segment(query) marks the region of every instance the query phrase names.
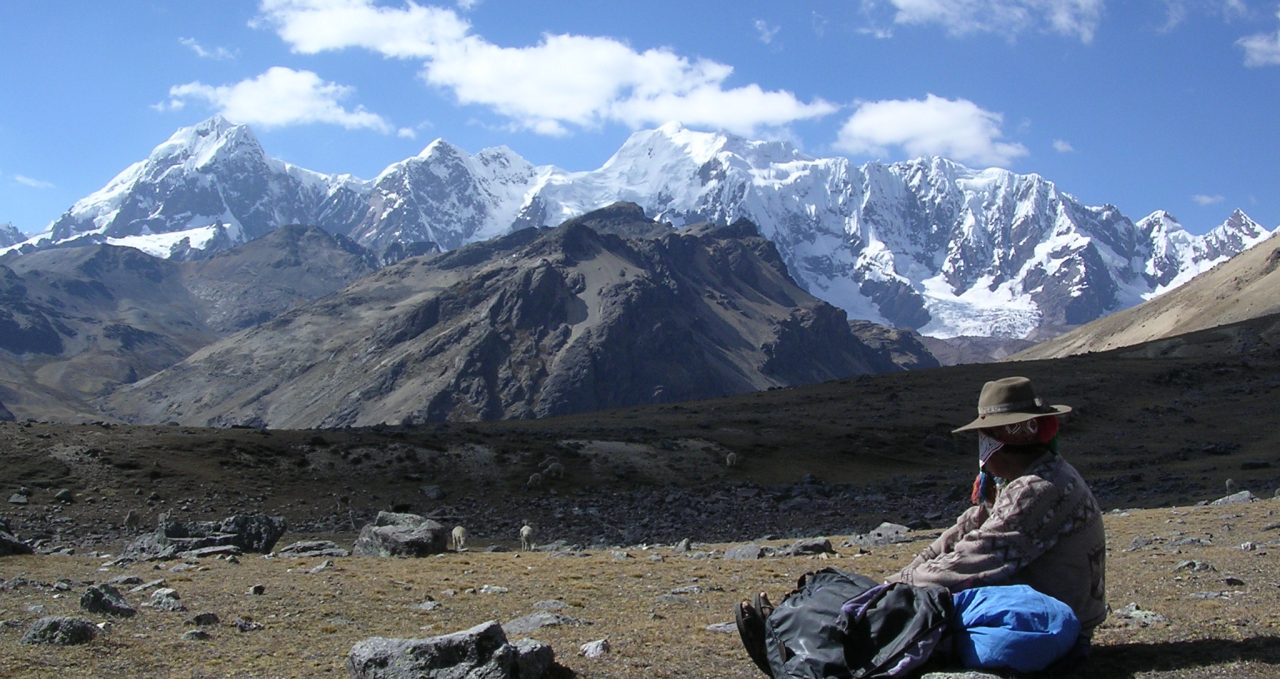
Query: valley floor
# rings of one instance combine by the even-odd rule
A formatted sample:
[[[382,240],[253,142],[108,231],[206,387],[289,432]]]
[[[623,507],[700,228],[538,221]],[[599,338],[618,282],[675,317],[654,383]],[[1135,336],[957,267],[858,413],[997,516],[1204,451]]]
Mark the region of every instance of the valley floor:
[[[532,613],[539,602],[561,601],[559,613],[579,623],[540,628],[526,635],[552,645],[559,661],[581,677],[758,677],[732,626],[732,605],[756,590],[768,591],[777,602],[803,573],[832,565],[880,578],[902,566],[938,530],[912,532],[911,542],[860,550],[847,545],[847,536],[829,536],[839,554],[830,558],[800,557],[737,561],[714,556],[733,544],[694,544],[692,555],[675,553],[669,545],[558,552],[487,551],[483,540],[469,551],[419,559],[336,557],[331,567],[312,572],[325,560],[241,556],[238,564],[222,559],[106,566],[106,553],[0,557],[0,677],[346,677],[345,657],[354,643],[370,636],[423,637],[458,631],[490,619],[505,622]],[[1094,657],[1073,675],[1093,679],[1113,677],[1275,677],[1280,669],[1280,499],[1234,505],[1115,510],[1107,514],[1109,618],[1096,633]],[[108,621],[110,630],[86,645],[65,647],[23,645],[19,640],[33,621],[47,615],[71,615],[106,621],[79,609],[78,598],[89,585],[130,574],[175,589],[188,610],[172,613],[138,606],[149,594],[125,594],[140,614]],[[215,612],[220,620],[206,641],[182,641],[194,614]],[[612,651],[592,660],[576,654],[583,643],[607,638]],[[238,632],[236,619],[255,621],[262,628]],[[323,535],[345,545],[351,535]],[[287,533],[281,545],[304,537]]]

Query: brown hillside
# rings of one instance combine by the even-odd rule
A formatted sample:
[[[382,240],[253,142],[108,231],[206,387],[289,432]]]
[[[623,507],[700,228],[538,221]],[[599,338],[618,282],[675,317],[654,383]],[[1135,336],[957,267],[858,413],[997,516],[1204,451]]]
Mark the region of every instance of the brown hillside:
[[[1045,359],[1118,348],[1260,317],[1280,311],[1280,235],[1269,239],[1227,261],[1178,288],[1145,303],[1104,317],[1014,355],[1013,360]]]

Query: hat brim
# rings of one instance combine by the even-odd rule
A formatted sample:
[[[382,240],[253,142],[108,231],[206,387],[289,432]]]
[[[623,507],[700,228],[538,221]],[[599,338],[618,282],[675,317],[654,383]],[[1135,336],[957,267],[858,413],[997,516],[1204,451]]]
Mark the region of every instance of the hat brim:
[[[1052,405],[1039,412],[1017,411],[980,416],[974,420],[958,428],[952,430],[953,433],[996,427],[1019,423],[1047,415],[1061,415],[1071,412],[1072,407],[1064,405]]]

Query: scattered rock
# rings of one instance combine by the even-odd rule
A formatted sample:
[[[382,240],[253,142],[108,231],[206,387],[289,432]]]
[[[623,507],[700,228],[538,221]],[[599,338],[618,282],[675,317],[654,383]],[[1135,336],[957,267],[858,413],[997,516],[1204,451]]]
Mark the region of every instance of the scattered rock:
[[[265,594],[265,585],[259,584],[253,584],[247,592],[249,595],[260,596]]]
[[[64,488],[57,491],[54,495],[54,500],[66,504],[72,504],[75,500],[74,493],[69,489]]]
[[[736,623],[730,620],[729,622],[715,623],[708,625],[704,628],[705,630],[716,633],[737,633],[737,628]]]
[[[1214,506],[1218,506],[1240,504],[1245,504],[1259,500],[1254,494],[1247,490],[1243,490],[1218,499],[1211,502],[1210,505]]]
[[[184,641],[203,641],[210,640],[212,637],[207,631],[199,629],[192,630],[188,630],[181,635],[181,639]]]
[[[36,621],[28,630],[22,638],[22,643],[29,644],[75,645],[89,642],[96,636],[99,630],[94,624],[86,620],[68,617],[45,617]]]
[[[829,540],[825,538],[811,538],[797,541],[788,547],[776,553],[779,556],[797,556],[823,554],[834,554],[835,552]]]
[[[568,626],[584,626],[592,623],[556,613],[541,611],[514,619],[502,625],[505,632],[512,634],[525,634],[544,627],[567,625]]]
[[[870,532],[853,536],[850,541],[862,547],[874,547],[908,541],[907,533],[911,530],[905,525],[884,522]]]
[[[352,553],[359,556],[383,556],[419,557],[447,552],[448,533],[443,524],[417,515],[380,511],[374,522],[363,527],[352,549]]]
[[[333,569],[335,565],[333,559],[327,559],[306,572],[309,574],[315,574]]]
[[[1174,572],[1184,571],[1197,572],[1211,572],[1216,571],[1216,568],[1207,562],[1192,560],[1185,560],[1178,563],[1173,569]]]
[[[762,546],[752,543],[743,545],[739,545],[726,550],[723,556],[724,559],[731,560],[755,560],[763,558],[766,554],[765,550]]]
[[[588,658],[596,658],[601,657],[609,653],[610,647],[607,639],[601,639],[586,643],[580,647],[579,655]]]
[[[350,555],[349,551],[340,547],[335,542],[324,540],[312,540],[295,542],[274,552],[274,556],[297,558],[332,557],[346,557]]]
[[[1117,617],[1124,618],[1132,621],[1143,627],[1155,624],[1163,624],[1169,622],[1166,617],[1152,611],[1142,609],[1135,603],[1131,603],[1115,613]]]
[[[472,628],[451,634],[423,639],[398,639],[375,637],[357,642],[348,654],[346,665],[351,679],[405,679],[415,677],[443,679],[447,677],[498,679],[539,679],[550,675],[556,667],[552,649],[544,644],[527,640],[512,644],[508,642],[502,627],[495,621],[488,621]]]
[[[509,588],[486,584],[479,588],[478,592],[482,594],[504,594],[509,592]]]
[[[243,633],[265,629],[263,625],[254,621],[251,618],[247,617],[238,617],[232,624],[236,627],[238,631]]]
[[[150,599],[145,605],[160,610],[174,612],[179,612],[187,610],[181,601],[180,597],[174,589],[170,588],[161,588],[153,591]]]
[[[204,612],[196,615],[186,621],[185,625],[204,626],[211,626],[219,624],[220,620],[219,616],[215,613],[211,612]]]
[[[109,584],[100,584],[89,588],[81,597],[80,602],[81,608],[89,612],[124,617],[132,617],[137,613],[136,609],[129,605],[117,589]]]

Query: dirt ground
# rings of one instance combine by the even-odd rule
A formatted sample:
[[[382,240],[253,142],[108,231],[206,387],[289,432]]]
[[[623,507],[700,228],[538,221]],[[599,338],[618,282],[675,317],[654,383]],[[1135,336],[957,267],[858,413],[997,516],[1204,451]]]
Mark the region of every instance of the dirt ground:
[[[780,600],[803,572],[834,566],[881,578],[904,564],[937,531],[917,531],[912,542],[862,550],[839,546],[848,536],[828,536],[840,554],[831,558],[801,557],[740,561],[675,554],[670,545],[563,553],[486,552],[482,543],[475,550],[421,559],[335,558],[333,568],[311,573],[324,559],[242,557],[238,564],[219,559],[102,568],[108,556],[25,556],[0,559],[0,619],[0,677],[305,677],[346,676],[344,661],[353,643],[370,636],[425,637],[464,629],[488,620],[503,622],[534,612],[537,602],[563,601],[561,613],[582,624],[546,627],[524,636],[551,644],[559,661],[581,677],[758,677],[730,624],[733,603],[759,589]],[[1074,676],[1101,679],[1107,677],[1272,677],[1280,675],[1280,499],[1242,505],[1177,507],[1108,513],[1108,602],[1112,613],[1096,634],[1094,655]],[[87,645],[59,648],[18,643],[29,623],[44,615],[82,615],[77,599],[89,584],[132,574],[147,582],[162,578],[180,594],[188,612],[167,612],[143,608],[134,618],[110,620],[110,630]],[[220,617],[207,641],[181,641],[187,620],[205,611]],[[611,653],[593,660],[576,655],[583,643],[607,638]],[[250,618],[263,628],[242,633],[232,624],[238,618]],[[728,544],[695,545],[694,552],[724,549]],[[440,604],[428,612],[414,607],[432,598]],[[125,594],[136,607],[148,595]],[[265,586],[261,596],[248,593],[255,584]]]

